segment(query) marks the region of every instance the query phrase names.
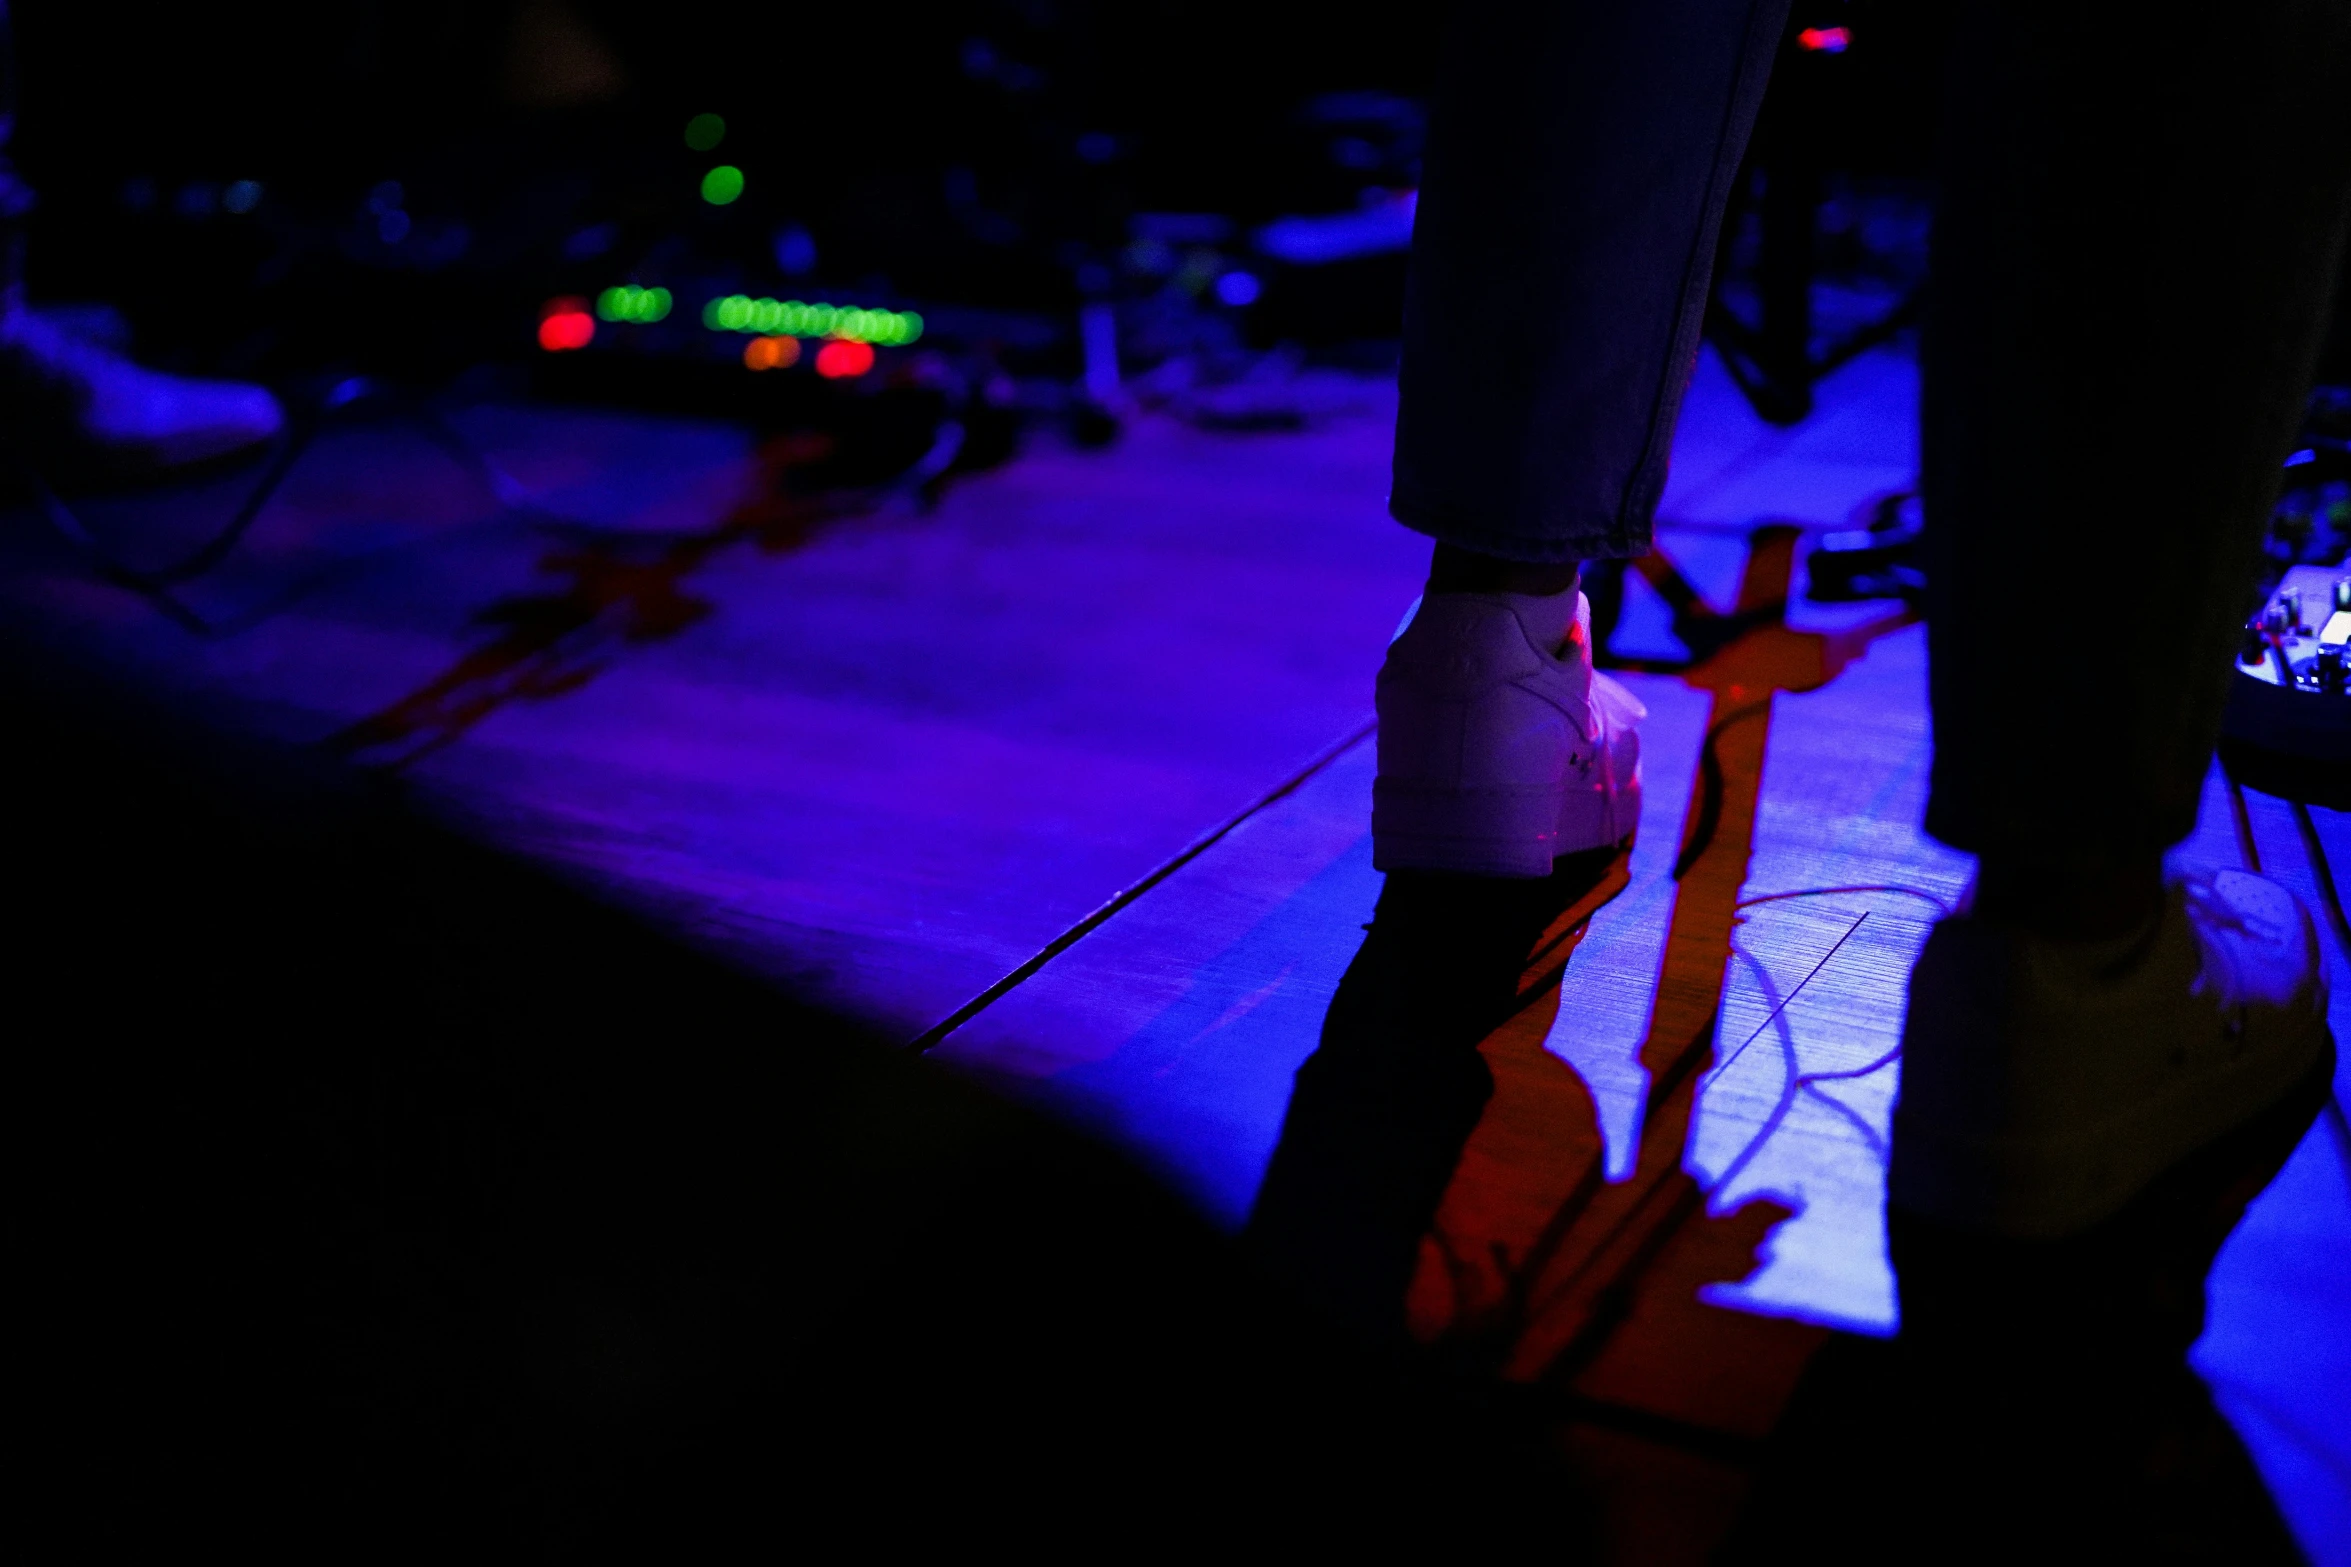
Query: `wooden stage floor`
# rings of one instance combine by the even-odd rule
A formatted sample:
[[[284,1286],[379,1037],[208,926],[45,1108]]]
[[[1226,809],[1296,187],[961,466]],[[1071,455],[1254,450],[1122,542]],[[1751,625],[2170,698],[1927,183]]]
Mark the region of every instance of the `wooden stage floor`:
[[[890,496],[847,516],[777,505],[765,480],[785,453],[720,426],[484,403],[448,414],[522,512],[415,421],[354,422],[321,436],[236,556],[181,595],[181,620],[102,583],[20,516],[0,543],[6,612],[221,723],[341,751],[355,765],[397,772],[464,830],[545,862],[730,959],[1105,1133],[1230,1227],[1249,1212],[1292,1088],[1379,895],[1368,849],[1372,671],[1416,587],[1426,547],[1383,516],[1390,388],[1330,376],[1299,388],[1317,412],[1302,432],[1233,436],[1151,418],[1106,453],[1041,446],[926,508]],[[1691,393],[1654,562],[1631,585],[1614,653],[1656,668],[1687,663],[1667,601],[1747,621],[1699,663],[1625,677],[1649,706],[1643,827],[1608,901],[1562,928],[1528,972],[1522,1008],[1483,1045],[1498,1086],[1447,1192],[1409,1298],[1416,1333],[1480,1338],[1505,1376],[1557,1387],[1575,1413],[1562,1437],[1609,1487],[1621,1560],[1698,1560],[1726,1526],[1799,1369],[1830,1329],[1884,1335],[1896,1320],[1879,1206],[1907,963],[1971,867],[1920,834],[1928,753],[1923,631],[1891,604],[1815,607],[1801,599],[1803,539],[1914,472],[1915,368],[1891,350],[1848,366],[1792,432],[1757,422],[1710,359]],[[2315,1560],[2351,1564],[2351,1198],[2345,1126],[2322,1121],[2222,1254],[2197,1362]],[[2229,790],[2216,775],[2184,863],[2257,863],[2318,907],[2327,868],[2351,876],[2351,820]],[[234,502],[229,482],[91,508],[126,556],[166,559]],[[2351,1036],[2351,961],[2334,930],[2337,1037]]]

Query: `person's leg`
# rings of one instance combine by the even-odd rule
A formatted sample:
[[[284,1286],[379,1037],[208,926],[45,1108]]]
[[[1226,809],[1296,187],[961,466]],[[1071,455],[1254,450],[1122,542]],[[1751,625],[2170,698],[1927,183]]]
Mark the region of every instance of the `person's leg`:
[[[1391,873],[1374,923],[1299,1080],[1250,1227],[1274,1267],[1372,1338],[1397,1338],[1417,1248],[1492,1085],[1477,1046],[1511,1002],[1530,940],[1607,865],[1638,817],[1637,701],[1593,670],[1577,562],[1645,549],[1677,405],[1694,359],[1717,230],[1786,14],[1785,0],[1679,0],[1628,9],[1581,1],[1469,0],[1453,16],[1412,257],[1392,511],[1436,542],[1426,595],[1380,673],[1374,863]]]
[[[1542,879],[1559,857],[1622,843],[1639,816],[1638,702],[1595,670],[1578,563],[1645,551],[1681,396],[1695,360],[1717,234],[1786,16],[1786,0],[1676,0],[1630,9],[1577,0],[1468,0],[1452,14],[1410,264],[1391,512],[1436,541],[1426,596],[1381,670],[1373,852],[1379,869]]]
[[[2334,0],[2262,0],[2204,28],[2110,0],[1976,2],[1956,8],[1924,390],[1925,485],[1936,742],[1930,832],[1983,858],[1982,905],[2091,932],[2127,926],[2159,897],[2161,853],[2192,829],[2282,462],[2303,412],[2351,205],[2351,10]]]
[[[1467,553],[1532,566],[1628,556],[1645,551],[1679,404],[1696,357],[1717,233],[1785,22],[1787,0],[1669,0],[1630,8],[1573,0],[1468,0],[1454,9],[1434,112],[1409,277],[1391,512],[1406,525]],[[1492,589],[1542,592],[1503,577]]]
[[[2307,394],[2351,207],[2351,10],[2334,0],[2262,0],[2215,29],[2186,28],[2115,0],[1969,0],[1955,9],[1925,379],[1924,448],[1935,753],[1929,831],[1981,857],[1973,935],[1938,933],[1917,974],[1890,1181],[1897,1204],[1989,1226],[2059,1232],[2109,1213],[2163,1162],[2256,1108],[2310,1046],[2306,996],[2267,1066],[2258,1027],[2230,1046],[2238,1079],[2192,1091],[2120,1056],[2089,1067],[2086,1044],[2028,1041],[2021,1006],[2123,1006],[2121,970],[2084,954],[2121,942],[2148,986],[2158,933],[2211,911],[2164,888],[2162,854],[2193,827],[2268,512]],[[2306,947],[2289,899],[2277,909],[2276,961]],[[2040,1146],[2047,1169],[2028,1181],[1991,1148]],[[2134,1132],[2092,1130],[2143,1099],[2151,1120]],[[2184,945],[2166,961],[2188,966],[2171,1007],[2185,1017],[2197,958]],[[1964,1008],[1918,1005],[1923,988],[1967,989]],[[1988,1115],[2020,1116],[2030,1100],[2049,1124],[1992,1129]],[[2002,994],[1956,976],[1998,968]],[[2265,920],[2226,892],[2230,920]],[[2190,1110],[2152,1108],[2174,1092]]]
[[[2306,397],[2351,203],[2351,9],[2337,0],[2256,0],[2209,28],[2115,0],[1960,0],[1952,9],[1950,76],[1924,368],[1924,477],[1935,756],[1928,830],[1981,859],[1971,908],[1935,928],[1913,972],[1888,1177],[1888,1232],[1901,1309],[1897,1419],[1877,1443],[1896,1455],[1903,1518],[1934,1518],[1943,1548],[2160,1555],[2205,1526],[2196,1511],[2248,1474],[2184,1361],[2203,1320],[2204,1276],[2222,1239],[2325,1102],[2333,1060],[2316,928],[2284,888],[2237,870],[2166,880],[2163,854],[2192,828],[2214,748],[2237,628],[2252,605],[2259,541]],[[2227,1559],[2253,1559],[2263,1504],[2255,1487]]]

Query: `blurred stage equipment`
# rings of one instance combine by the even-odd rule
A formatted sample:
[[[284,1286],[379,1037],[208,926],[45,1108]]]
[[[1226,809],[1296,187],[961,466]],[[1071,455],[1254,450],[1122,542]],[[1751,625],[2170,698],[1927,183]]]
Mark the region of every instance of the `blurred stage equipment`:
[[[1860,509],[1859,526],[1823,535],[1807,560],[1807,597],[1816,602],[1845,602],[1900,598],[1915,605],[1922,602],[1926,582],[1922,557],[1923,513],[1917,490],[1905,489],[1870,500]]]
[[[2224,720],[2223,760],[2233,777],[2264,792],[2337,809],[2351,809],[2351,693],[2346,692],[2346,648],[2351,642],[2351,574],[2337,568],[2299,566],[2289,570],[2277,591],[2248,626]]]
[[[2320,388],[2299,448],[2287,461],[2283,493],[2267,540],[2273,582],[2246,626],[2224,719],[2220,756],[2231,777],[2252,788],[2304,803],[2351,810],[2351,690],[2347,690],[2346,661],[2351,658],[2351,388]]]
[[[1794,424],[1809,414],[1818,380],[1916,325],[1924,306],[1928,152],[1931,56],[1920,21],[1889,5],[1831,2],[1796,6],[1724,225],[1706,323],[1706,335],[1756,412],[1772,424]]]

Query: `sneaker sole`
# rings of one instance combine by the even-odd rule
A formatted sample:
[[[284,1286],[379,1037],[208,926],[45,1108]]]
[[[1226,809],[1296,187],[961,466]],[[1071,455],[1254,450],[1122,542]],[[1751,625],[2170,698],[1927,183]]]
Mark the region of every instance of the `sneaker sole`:
[[[1373,818],[1374,866],[1378,871],[1429,870],[1521,879],[1549,877],[1558,858],[1628,842],[1639,822],[1638,787],[1609,800],[1595,794],[1592,808],[1579,808],[1576,796],[1565,801],[1552,789],[1486,790],[1418,787],[1383,779],[1375,781]]]

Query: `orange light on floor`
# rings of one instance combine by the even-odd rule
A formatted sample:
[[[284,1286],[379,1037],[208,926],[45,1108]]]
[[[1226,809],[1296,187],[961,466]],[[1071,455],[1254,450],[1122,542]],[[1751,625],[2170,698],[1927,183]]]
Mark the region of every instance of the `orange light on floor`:
[[[538,332],[539,346],[548,351],[578,350],[588,345],[595,333],[595,320],[585,297],[563,296],[550,301],[542,309]]]
[[[798,338],[788,335],[759,336],[746,343],[742,357],[745,367],[755,371],[789,367],[797,363],[801,356],[801,346]]]
[[[872,368],[876,358],[874,349],[866,343],[834,339],[820,349],[816,359],[816,369],[820,376],[835,379],[855,377],[864,374]]]

